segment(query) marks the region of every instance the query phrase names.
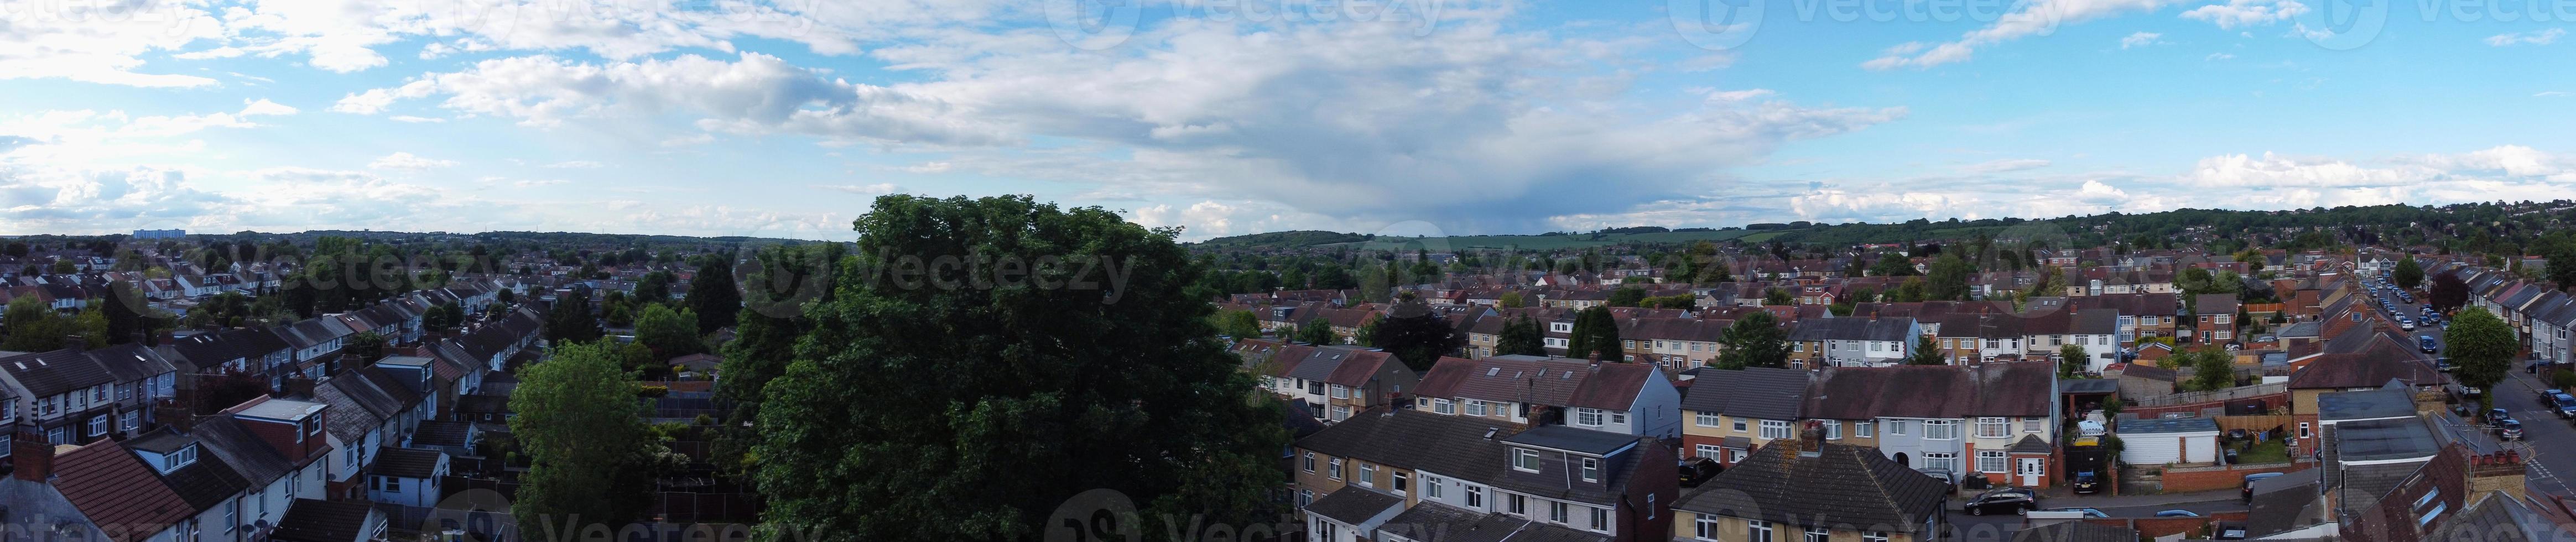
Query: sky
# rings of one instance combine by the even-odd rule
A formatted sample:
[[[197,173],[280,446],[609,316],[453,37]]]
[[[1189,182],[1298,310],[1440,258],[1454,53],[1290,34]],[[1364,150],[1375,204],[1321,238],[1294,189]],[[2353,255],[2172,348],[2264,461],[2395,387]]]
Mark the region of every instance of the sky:
[[[206,232],[354,229],[463,232],[517,230],[851,239],[850,224],[879,194],[1027,195],[1068,205],[1107,207],[1147,226],[1183,226],[1185,241],[1292,228],[1409,235],[1524,233],[1642,225],[1723,227],[1760,222],[2036,217],[2196,208],[2265,209],[2576,198],[2576,0],[1710,0],[1543,2],[1476,0],[399,0],[0,0],[0,235],[177,229]]]

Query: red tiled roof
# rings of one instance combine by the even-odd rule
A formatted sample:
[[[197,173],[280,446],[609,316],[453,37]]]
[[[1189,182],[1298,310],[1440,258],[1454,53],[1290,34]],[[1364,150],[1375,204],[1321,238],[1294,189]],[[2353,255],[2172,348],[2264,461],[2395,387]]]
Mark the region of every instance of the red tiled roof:
[[[66,499],[96,526],[121,525],[129,527],[129,539],[140,539],[134,534],[149,534],[157,526],[167,526],[190,516],[194,511],[180,496],[161,482],[151,468],[113,441],[103,440],[62,454],[55,461],[55,486]]]

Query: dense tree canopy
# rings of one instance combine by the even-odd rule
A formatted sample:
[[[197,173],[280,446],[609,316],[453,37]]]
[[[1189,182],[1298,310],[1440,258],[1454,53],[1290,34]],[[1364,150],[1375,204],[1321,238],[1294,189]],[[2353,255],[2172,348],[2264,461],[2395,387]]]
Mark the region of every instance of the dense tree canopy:
[[[987,287],[917,287],[926,282],[966,283],[965,269],[933,266],[909,288],[899,274],[839,273],[834,298],[807,305],[812,324],[786,373],[769,382],[759,421],[756,479],[769,504],[766,523],[794,526],[821,542],[1034,539],[1050,513],[1080,492],[1102,487],[1138,500],[1149,522],[1168,517],[1235,525],[1277,521],[1270,497],[1284,481],[1276,455],[1287,443],[1276,401],[1262,397],[1208,322],[1214,307],[1187,291],[1203,271],[1173,240],[1178,230],[1148,230],[1099,207],[1066,209],[1020,197],[934,199],[890,194],[858,219],[854,269],[895,269],[903,258],[1013,257],[1025,262],[1090,262],[1102,265],[1036,265]],[[891,400],[862,390],[901,391],[901,400]],[[1141,532],[1164,533],[1167,526],[1150,522]]]
[[[2457,367],[2452,374],[2455,379],[2467,386],[2489,389],[2503,380],[2510,369],[2511,360],[2521,348],[2512,330],[2505,322],[2486,310],[2472,309],[2459,312],[2445,333],[2444,352]]]
[[[641,417],[644,408],[637,395],[637,388],[620,365],[618,346],[609,341],[556,345],[548,360],[519,369],[520,384],[509,403],[516,415],[508,423],[531,464],[512,508],[522,525],[605,523],[614,526],[642,518],[653,497],[654,474],[644,467],[652,444]]]
[[[1437,311],[1432,311],[1426,302],[1407,294],[1396,303],[1389,313],[1375,320],[1370,345],[1392,353],[1414,371],[1427,371],[1441,356],[1452,355],[1467,343],[1465,330],[1457,329]]]
[[[2391,280],[2401,288],[2412,290],[2418,287],[2422,283],[2425,272],[2412,256],[2401,256],[2391,273]]]
[[[1581,359],[1591,359],[1595,357],[1603,361],[1624,361],[1617,321],[1606,307],[1594,306],[1579,312],[1569,335],[1567,357]]]
[[[1722,349],[1712,364],[1721,368],[1736,369],[1747,367],[1759,367],[1778,368],[1786,366],[1789,349],[1785,332],[1779,326],[1777,319],[1766,312],[1755,312],[1738,319],[1726,330],[1721,341]]]
[[[1526,316],[1514,316],[1506,321],[1496,340],[1494,355],[1524,355],[1545,356],[1544,335],[1538,322]]]

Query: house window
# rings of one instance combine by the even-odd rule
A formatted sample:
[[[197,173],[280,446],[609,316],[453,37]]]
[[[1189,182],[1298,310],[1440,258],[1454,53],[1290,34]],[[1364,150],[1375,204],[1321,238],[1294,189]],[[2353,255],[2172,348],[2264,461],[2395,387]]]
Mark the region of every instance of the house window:
[[[1957,420],[1925,420],[1924,425],[1924,438],[1932,440],[1950,440],[1959,438]]]
[[[1861,438],[1873,438],[1875,435],[1875,422],[1863,421],[1854,423],[1854,436]]]
[[[1627,423],[1627,415],[1625,411],[1605,411],[1608,417],[1608,423],[1615,425]]]
[[[1329,466],[1328,477],[1333,480],[1343,480],[1343,460],[1339,458],[1329,459]]]
[[[1942,452],[1930,452],[1923,454],[1924,466],[1928,469],[1941,469],[1954,473],[1958,473],[1957,457],[1956,453]]]
[[[1513,468],[1529,472],[1538,472],[1540,467],[1538,455],[1536,451],[1524,449],[1516,449],[1513,462]]]
[[[106,432],[108,420],[108,416],[103,414],[94,416],[88,421],[86,432],[86,436],[93,437],[102,435]]]
[[[2300,438],[2309,438],[2313,437],[2311,422],[2301,422],[2299,425],[2299,432]]]
[[[1804,542],[1829,542],[1830,538],[1830,532],[1826,529],[1818,527],[1808,527],[1804,529]]]
[[[1424,494],[1426,498],[1437,499],[1443,498],[1445,480],[1435,476],[1425,475],[1423,480],[1424,484]]]
[[[1911,421],[1903,420],[1892,420],[1888,422],[1887,431],[1890,436],[1904,436],[1910,434],[1910,429]]]
[[[1484,506],[1483,499],[1483,487],[1479,486],[1465,486],[1465,507],[1480,509]]]
[[[1590,519],[1590,529],[1597,531],[1607,531],[1609,527],[1608,509],[1588,507]],[[1648,494],[1649,504],[1648,509],[1652,515],[1653,507],[1654,494]]]
[[[1453,402],[1447,399],[1435,399],[1433,402],[1433,412],[1440,414],[1455,414],[1455,406]]]
[[[1299,506],[1303,507],[1312,503],[1314,499],[1313,492],[1312,490],[1301,490],[1299,497]]]
[[[1392,492],[1398,495],[1404,495],[1409,489],[1409,482],[1410,477],[1409,473],[1402,471],[1397,471],[1392,473]]]
[[[1361,463],[1358,468],[1359,474],[1356,482],[1365,487],[1374,487],[1375,475],[1375,465],[1368,463]]]
[[[1314,473],[1316,469],[1316,455],[1311,452],[1306,452],[1303,458],[1303,470],[1308,473]]]
[[[1774,542],[1773,535],[1773,524],[1765,521],[1749,521],[1748,526],[1748,535],[1747,542]]]
[[[1723,449],[1715,445],[1700,444],[1695,446],[1695,456],[1713,460],[1718,460],[1722,459]],[[5,438],[0,438],[0,442],[5,442]]]
[[[1550,501],[1550,522],[1560,524],[1564,524],[1568,523],[1568,506],[1565,502]]]
[[[1694,424],[1700,427],[1705,427],[1714,428],[1720,426],[1720,417],[1715,414],[1707,412],[1696,412],[1694,415]]]
[[[1748,431],[1748,422],[1743,419],[1737,419],[1733,421],[1732,432],[1742,433]]]
[[[1338,385],[1331,385],[1329,388],[1331,392],[1331,397],[1341,399],[1345,399],[1349,398],[1349,388]]]
[[[401,492],[400,485],[401,479],[393,477],[382,477],[385,492]]]
[[[1603,424],[1603,415],[1601,411],[1597,409],[1587,408],[1578,408],[1576,411],[1576,425],[1596,427]]]
[[[1760,437],[1764,439],[1781,439],[1790,438],[1790,425],[1788,421],[1770,420],[1762,420]]]
[[[1979,438],[2001,438],[2009,435],[2009,424],[2007,419],[2002,417],[1980,417],[1977,421],[1977,433]]]
[[[1527,517],[1527,498],[1523,495],[1515,493],[1505,495],[1506,504],[1505,509],[1507,514],[1518,516]]]
[[[1599,460],[1596,458],[1587,458],[1581,458],[1580,475],[1581,479],[1586,482],[1597,482],[1599,479]]]
[[[1701,540],[1716,541],[1719,527],[1718,516],[1706,514],[1698,514],[1694,520],[1695,538]]]
[[[1841,426],[1841,422],[1837,421],[1823,421],[1821,424],[1827,440],[1838,440],[1842,439]]]
[[[2001,473],[2006,472],[2006,453],[2001,451],[1978,451],[1977,456],[1977,467],[1979,472],[1992,473]]]
[[[1486,404],[1484,401],[1471,399],[1466,401],[1466,413],[1470,416],[1487,416],[1487,411]]]
[[[1862,542],[1889,542],[1891,538],[1889,534],[1885,532],[1880,532],[1873,531],[1863,533],[1862,538]]]
[[[2044,420],[2040,418],[2027,418],[2023,420],[2023,432],[2028,433],[2041,433],[2044,429]]]
[[[139,411],[126,411],[121,416],[121,420],[119,425],[122,431],[129,432],[136,431],[139,427]]]

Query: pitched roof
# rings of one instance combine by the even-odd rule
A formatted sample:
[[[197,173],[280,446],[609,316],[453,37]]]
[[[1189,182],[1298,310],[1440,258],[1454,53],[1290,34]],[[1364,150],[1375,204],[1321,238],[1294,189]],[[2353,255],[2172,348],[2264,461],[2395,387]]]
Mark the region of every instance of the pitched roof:
[[[1868,530],[1908,532],[1932,515],[1941,513],[1946,483],[1890,460],[1874,448],[1826,443],[1813,455],[1803,454],[1799,445],[1767,445],[1673,504],[1674,509],[1777,522],[1795,526],[1859,527]]]
[[[1906,365],[1883,367],[1829,367],[1821,370],[1809,390],[1804,413],[1805,418],[1842,420],[1884,417],[1953,418],[1976,416],[2048,416],[2056,382],[2053,362],[2005,362],[1966,366],[1932,365]]]
[[[1807,400],[1811,373],[1803,370],[1767,368],[1746,368],[1739,370],[1704,370],[1693,380],[1690,392],[1681,400],[1681,410],[1769,420],[1798,420]]]
[[[2401,380],[2417,385],[2432,385],[2442,382],[2442,377],[2429,362],[2393,344],[2380,344],[2358,353],[2325,353],[2289,376],[2288,387],[2294,389],[2379,387],[2393,380]]]
[[[1637,398],[1648,382],[1662,377],[1657,366],[1637,363],[1595,363],[1590,365],[1591,375],[1583,379],[1566,401],[1564,406],[1626,411],[1635,406]]]
[[[379,447],[375,462],[368,470],[377,475],[409,478],[424,479],[436,476],[436,467],[445,454],[438,450],[415,448]]]
[[[114,382],[115,377],[108,368],[78,351],[66,349],[36,353],[25,353],[0,358],[0,371],[5,371],[22,385],[33,397],[46,397]]]
[[[311,499],[296,499],[270,535],[270,540],[284,542],[355,542],[370,534],[365,531],[370,516],[378,514],[369,503],[362,501],[327,501]]]
[[[1413,540],[1437,542],[1501,542],[1507,538],[1518,540],[1514,534],[1529,525],[1530,521],[1498,513],[1483,513],[1447,505],[1434,501],[1424,500],[1385,522],[1380,531]]]
[[[414,434],[413,442],[420,445],[431,446],[464,446],[473,428],[472,424],[465,422],[438,420],[420,422]]]
[[[1509,434],[1510,425],[1481,419],[1441,415],[1407,409],[1391,409],[1380,407],[1361,413],[1296,442],[1296,447],[1338,457],[1354,457],[1398,468],[1419,469],[1449,476],[1475,476],[1493,472],[1504,467],[1506,446],[1497,439]]]
[[[1356,484],[1350,484],[1310,503],[1304,508],[1306,512],[1351,525],[1359,525],[1391,508],[1400,507],[1404,502],[1403,498],[1364,488]]]
[[[151,526],[170,525],[195,513],[196,509],[168,486],[161,482],[152,468],[113,441],[99,441],[63,453],[55,459],[55,486],[67,501],[94,525]]]
[[[272,480],[282,477],[297,467],[265,440],[240,426],[238,421],[228,416],[216,416],[200,421],[189,435],[199,440],[202,451],[211,452],[233,467],[245,478],[251,480]]]
[[[1432,374],[1426,374],[1424,380],[1435,383],[1416,388],[1425,396],[1517,402],[1561,406],[1569,404],[1588,378],[1594,376],[1588,361],[1530,356],[1496,356],[1473,360],[1468,364],[1435,365]]]

